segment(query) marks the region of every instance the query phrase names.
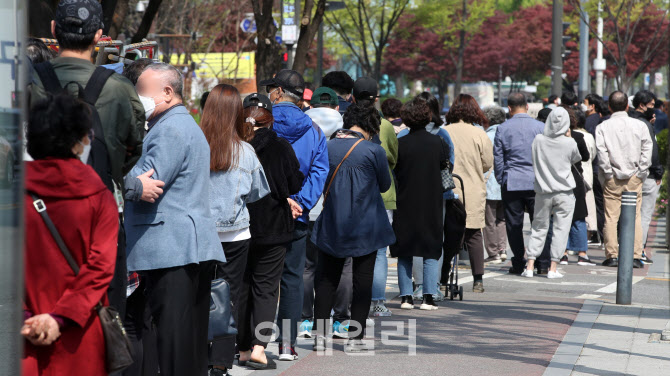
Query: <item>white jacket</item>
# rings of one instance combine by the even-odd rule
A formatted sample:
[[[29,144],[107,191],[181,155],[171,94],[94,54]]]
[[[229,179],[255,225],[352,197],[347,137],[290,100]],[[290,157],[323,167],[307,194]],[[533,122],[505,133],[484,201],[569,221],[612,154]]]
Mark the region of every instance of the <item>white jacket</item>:
[[[642,180],[646,179],[651,162],[653,144],[647,126],[641,121],[629,117],[625,111],[613,113],[610,119],[603,122],[596,129],[596,144],[598,156],[599,179],[603,182],[613,178],[626,180],[635,175]]]

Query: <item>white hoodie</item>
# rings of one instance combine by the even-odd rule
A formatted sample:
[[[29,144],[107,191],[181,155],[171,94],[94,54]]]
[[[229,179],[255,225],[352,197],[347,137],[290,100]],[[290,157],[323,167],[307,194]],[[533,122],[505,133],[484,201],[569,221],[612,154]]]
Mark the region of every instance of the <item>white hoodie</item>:
[[[581,161],[581,156],[576,142],[573,138],[565,136],[570,126],[569,114],[564,108],[558,107],[549,114],[542,134],[536,136],[532,145],[532,158],[535,177],[534,188],[536,193],[552,193],[572,191],[576,186],[571,170],[573,164]]]
[[[331,135],[343,127],[343,119],[341,114],[336,110],[325,107],[321,107],[319,108],[313,108],[305,112],[320,128],[325,135],[326,139],[330,139]],[[316,221],[323,208],[323,196],[321,196],[315,206],[309,212],[310,221]]]

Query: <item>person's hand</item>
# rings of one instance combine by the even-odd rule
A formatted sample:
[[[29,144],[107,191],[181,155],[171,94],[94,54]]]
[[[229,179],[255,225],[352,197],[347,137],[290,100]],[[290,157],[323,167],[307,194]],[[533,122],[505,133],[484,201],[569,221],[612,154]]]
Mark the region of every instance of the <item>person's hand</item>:
[[[150,170],[143,174],[136,177],[142,182],[143,191],[142,192],[141,200],[151,203],[154,203],[157,198],[163,193],[164,182],[159,180],[153,179],[151,177],[154,173],[154,169],[150,169]]]
[[[656,180],[656,184],[659,185],[661,185],[662,181],[663,180]]]
[[[56,320],[50,314],[41,314],[31,317],[23,322],[24,324],[21,330],[21,334],[34,345],[39,346],[46,346],[50,345],[60,337],[60,328]]]
[[[294,219],[295,219],[301,216],[303,212],[302,208],[297,202],[290,198],[287,198],[290,207],[292,212],[293,218]]]

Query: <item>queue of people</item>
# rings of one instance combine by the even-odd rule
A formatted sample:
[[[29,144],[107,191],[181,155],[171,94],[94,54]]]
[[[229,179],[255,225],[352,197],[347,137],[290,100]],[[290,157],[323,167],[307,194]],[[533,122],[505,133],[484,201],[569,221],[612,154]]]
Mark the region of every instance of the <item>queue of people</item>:
[[[274,369],[277,365],[265,352],[277,324],[280,361],[295,361],[297,337],[313,338],[316,352],[328,348],[332,337],[347,338],[346,352],[364,352],[368,317],[392,316],[386,302],[388,255],[396,256],[401,309],[437,310],[445,271],[460,248],[467,250],[473,279],[472,292],[484,293],[484,265],[506,262],[508,241],[512,252],[510,273],[527,277],[563,278],[557,265],[569,263],[569,251],[577,252],[579,265],[594,265],[587,254],[589,238],[602,239],[607,255],[604,266],[617,266],[617,228],[622,191],[638,192],[634,268],[652,262],[643,249],[662,174],[654,132],[656,98],[649,92],[637,93],[630,104],[624,92],[612,92],[607,103],[591,94],[580,105],[574,94],[566,93],[541,112],[544,122],[529,117],[527,99],[519,92],[508,97],[509,118],[500,106],[481,108],[472,95],[458,95],[442,120],[438,99],[426,91],[404,103],[392,97],[376,108],[380,95],[378,82],[365,76],[354,81],[346,72],[329,72],[321,87],[309,90],[301,74],[287,69],[260,83],[266,92],[242,96],[235,87],[219,83],[202,100],[202,117],[198,125],[183,104],[183,76],[174,66],[143,59],[134,62],[120,75],[95,67],[90,61],[102,31],[102,9],[97,2],[72,0],[59,3],[53,27],[61,52],[56,58],[37,43],[31,49],[30,115],[27,128],[27,153],[34,161],[26,163],[26,264],[24,376],[55,370],[60,374],[106,374],[104,335],[95,307],[110,305],[116,309],[127,330],[134,361],[121,375],[226,375],[235,364],[254,369]],[[223,277],[230,289],[230,312],[238,334],[208,340],[211,280]],[[533,225],[527,250],[524,246],[523,224],[527,212]],[[454,173],[463,178],[463,186],[445,187],[444,176]],[[455,207],[465,213],[462,224],[454,220]]]

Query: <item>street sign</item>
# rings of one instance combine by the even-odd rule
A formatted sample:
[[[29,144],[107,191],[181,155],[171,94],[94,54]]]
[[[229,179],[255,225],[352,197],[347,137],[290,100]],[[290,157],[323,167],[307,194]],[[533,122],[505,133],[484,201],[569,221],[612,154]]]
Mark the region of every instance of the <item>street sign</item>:
[[[246,33],[255,33],[257,30],[257,28],[255,20],[251,19],[245,19],[241,21],[240,26],[241,30]]]
[[[275,36],[275,39],[278,44],[282,44],[282,37],[280,36]]]
[[[298,30],[297,25],[283,25],[282,30],[282,35],[281,39],[283,39],[284,43],[288,45],[289,44],[295,44],[295,43],[298,39]]]

